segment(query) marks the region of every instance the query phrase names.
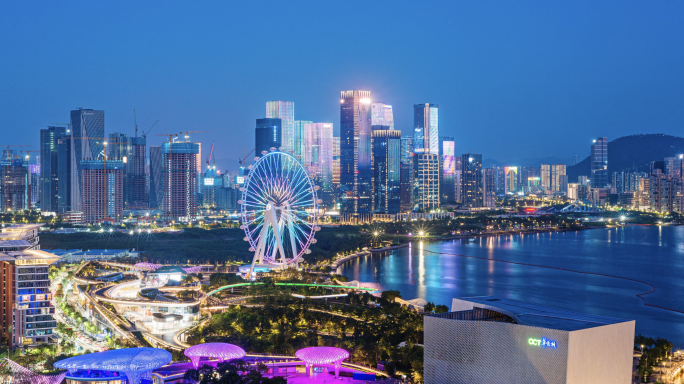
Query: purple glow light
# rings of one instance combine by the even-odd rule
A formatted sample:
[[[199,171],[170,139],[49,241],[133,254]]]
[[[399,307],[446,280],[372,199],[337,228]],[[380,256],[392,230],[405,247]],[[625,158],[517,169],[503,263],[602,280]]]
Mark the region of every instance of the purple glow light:
[[[345,350],[333,347],[310,347],[296,351],[295,356],[308,364],[325,364],[338,363],[349,357],[349,353]]]
[[[202,266],[194,266],[192,267],[187,267],[181,269],[187,273],[200,273],[202,269]]]
[[[221,362],[233,359],[244,357],[246,353],[243,349],[235,345],[226,343],[206,343],[193,346],[184,351],[185,356],[189,357],[191,360],[195,369],[198,369],[200,358],[204,357],[217,359]]]
[[[134,264],[134,268],[142,270],[151,271],[153,271],[157,269],[162,267],[162,265],[155,264],[146,262],[142,262]]]

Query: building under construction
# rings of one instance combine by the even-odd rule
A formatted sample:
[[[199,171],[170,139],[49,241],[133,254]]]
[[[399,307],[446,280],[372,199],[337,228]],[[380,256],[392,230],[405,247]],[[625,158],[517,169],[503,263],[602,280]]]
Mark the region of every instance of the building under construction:
[[[0,197],[1,195],[0,208],[5,212],[10,211],[27,210],[29,202],[28,187],[29,183],[28,176],[28,167],[21,158],[5,158],[0,161]]]
[[[81,160],[81,209],[83,213],[82,219],[83,223],[95,223],[105,221],[119,221],[123,213],[123,175],[124,163],[120,160],[110,160],[106,162],[102,160]]]
[[[184,142],[166,142],[161,145],[161,186],[162,196],[160,207],[165,217],[173,220],[190,221],[196,219],[198,207],[198,169],[200,165],[200,143]]]

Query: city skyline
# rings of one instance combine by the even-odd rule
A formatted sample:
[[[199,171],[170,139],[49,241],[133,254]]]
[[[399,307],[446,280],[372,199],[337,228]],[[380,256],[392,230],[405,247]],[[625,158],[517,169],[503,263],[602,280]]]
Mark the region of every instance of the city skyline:
[[[364,89],[372,92],[374,101],[392,105],[395,127],[407,136],[412,126],[414,104],[432,102],[440,105],[440,135],[457,137],[455,153],[474,152],[506,163],[524,157],[541,157],[553,154],[565,159],[589,156],[586,143],[596,136],[618,137],[638,133],[679,134],[684,112],[678,107],[684,99],[681,74],[682,52],[670,48],[679,44],[684,33],[676,15],[682,14],[682,3],[666,2],[653,6],[621,4],[619,14],[608,4],[579,5],[569,9],[559,6],[526,7],[442,4],[446,12],[429,19],[421,15],[413,24],[422,34],[439,38],[418,40],[415,28],[399,28],[413,17],[405,6],[388,7],[372,4],[359,22],[368,22],[369,30],[352,33],[355,37],[381,32],[371,21],[374,11],[388,12],[395,21],[381,30],[388,35],[383,56],[372,51],[373,44],[351,45],[335,30],[316,26],[344,21],[348,11],[331,14],[325,20],[308,17],[317,12],[326,12],[327,6],[316,4],[306,8],[258,7],[240,4],[230,13],[219,4],[214,12],[198,14],[195,10],[146,6],[133,13],[103,5],[2,5],[7,17],[0,28],[8,38],[2,45],[14,53],[0,68],[16,75],[3,80],[1,125],[8,143],[38,142],[38,131],[56,122],[65,122],[66,112],[79,106],[107,111],[108,131],[133,135],[133,109],[138,110],[139,126],[145,127],[160,119],[152,134],[205,128],[215,132],[195,136],[207,148],[216,140],[217,162],[222,169],[251,147],[252,137],[241,133],[263,115],[263,104],[270,100],[289,100],[297,103],[297,115],[309,121],[338,121],[337,94],[342,89]],[[316,47],[323,53],[310,61],[289,44],[269,45],[283,65],[236,58],[265,43],[271,35],[254,31],[238,43],[230,38],[249,18],[274,15],[275,27],[287,25],[276,41]],[[178,31],[158,23],[165,17],[150,17],[154,11],[168,17],[180,17],[186,11],[197,19]],[[46,24],[61,16],[70,27],[53,31],[47,38],[34,26]],[[418,42],[435,57],[427,63],[411,57],[410,51]],[[98,47],[96,55],[74,55],[72,42]],[[213,14],[245,14],[224,24]],[[114,34],[119,22],[137,26]],[[162,138],[150,138],[147,145],[160,145]],[[94,17],[104,11],[111,15],[105,20]],[[315,20],[313,25],[292,20]],[[451,14],[451,23],[439,22]],[[583,26],[570,29],[567,24]]]

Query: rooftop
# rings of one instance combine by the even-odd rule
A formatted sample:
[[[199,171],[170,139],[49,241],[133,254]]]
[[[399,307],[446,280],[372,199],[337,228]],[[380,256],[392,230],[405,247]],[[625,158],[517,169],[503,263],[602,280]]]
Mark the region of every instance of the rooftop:
[[[568,331],[573,331],[626,322],[631,320],[587,314],[513,300],[491,296],[478,296],[480,297],[453,298],[452,308],[455,312],[471,310],[475,308],[482,308],[501,313],[511,317],[517,324]],[[434,317],[449,317],[449,314],[428,315]]]
[[[0,261],[6,261],[18,265],[50,264],[54,263],[60,259],[59,256],[40,250],[26,250],[22,251],[0,253]]]

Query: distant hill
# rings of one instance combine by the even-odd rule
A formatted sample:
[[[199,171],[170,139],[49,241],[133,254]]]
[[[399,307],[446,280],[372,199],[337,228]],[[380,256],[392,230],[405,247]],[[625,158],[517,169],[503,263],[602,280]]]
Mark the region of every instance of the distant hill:
[[[642,134],[622,137],[609,142],[608,145],[608,173],[610,178],[613,172],[624,170],[635,170],[643,172],[649,172],[651,161],[661,161],[666,157],[672,157],[678,154],[684,153],[684,138],[662,134]],[[569,182],[576,182],[579,176],[590,176],[590,155],[576,165],[567,167],[568,178]]]

